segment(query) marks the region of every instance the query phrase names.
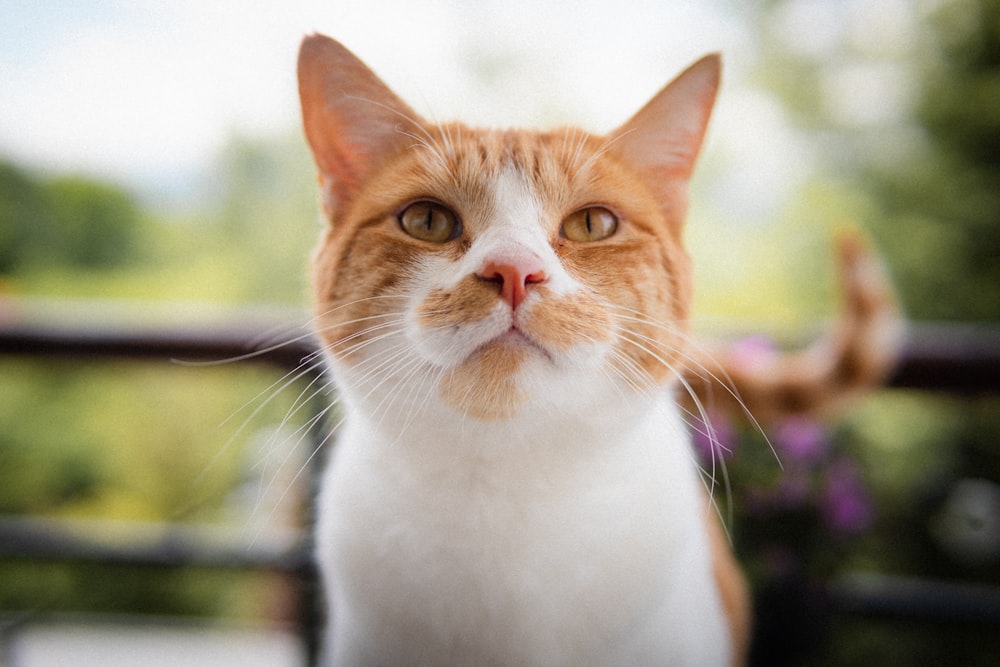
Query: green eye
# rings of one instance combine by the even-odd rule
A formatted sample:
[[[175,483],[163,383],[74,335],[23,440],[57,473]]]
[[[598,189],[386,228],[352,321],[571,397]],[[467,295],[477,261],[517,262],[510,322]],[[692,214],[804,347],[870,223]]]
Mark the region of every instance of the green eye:
[[[408,235],[419,240],[435,243],[443,243],[456,237],[461,230],[457,217],[453,212],[441,205],[431,202],[417,202],[409,206],[400,213],[398,217],[401,227]]]
[[[618,220],[614,213],[604,207],[594,206],[577,211],[566,218],[562,225],[562,235],[571,241],[588,242],[603,240],[614,234],[618,225]]]

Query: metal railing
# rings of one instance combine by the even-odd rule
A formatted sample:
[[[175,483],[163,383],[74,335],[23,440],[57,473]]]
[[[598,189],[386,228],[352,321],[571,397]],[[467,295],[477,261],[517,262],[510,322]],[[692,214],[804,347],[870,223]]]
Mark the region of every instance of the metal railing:
[[[309,541],[305,531],[279,540],[259,540],[250,548],[245,540],[209,534],[203,529],[184,525],[155,525],[135,526],[153,536],[130,544],[103,544],[84,537],[74,522],[22,518],[0,520],[0,560],[27,560],[39,562],[86,562],[130,566],[173,568],[188,567],[275,571],[288,574],[297,582],[301,603],[299,630],[310,665],[317,660],[319,623],[316,576],[309,553]],[[267,364],[279,371],[295,369],[316,351],[308,337],[275,347],[263,344],[265,331],[288,330],[288,321],[255,312],[234,315],[220,324],[161,327],[153,330],[109,323],[98,326],[12,317],[9,308],[0,310],[0,355],[24,357],[67,358],[97,361],[114,358],[156,360],[216,361],[246,356],[244,363]],[[1000,327],[937,324],[915,326],[890,387],[963,395],[994,395],[1000,388]],[[832,583],[827,598],[835,612],[925,620],[943,620],[1000,625],[1000,588],[975,587],[880,576],[852,576]]]
[[[220,531],[218,527],[176,523],[128,523],[25,517],[0,517],[0,561],[24,561],[55,564],[95,564],[133,568],[175,569],[188,568],[245,572],[270,572],[282,574],[299,599],[296,630],[309,666],[318,663],[320,616],[317,577],[311,555],[311,537],[305,529],[261,533],[249,543],[245,533]],[[239,359],[239,363],[271,367],[277,376],[296,369],[316,352],[309,337],[298,330],[279,345],[270,343],[274,331],[290,331],[289,322],[302,321],[301,314],[248,309],[211,319],[209,324],[153,327],[131,324],[143,317],[115,306],[113,316],[102,318],[99,310],[107,304],[96,304],[84,318],[58,317],[59,305],[46,304],[38,310],[28,303],[29,316],[18,315],[17,302],[0,308],[0,356],[102,363],[111,360],[163,363],[165,370],[178,368],[178,363],[217,362]],[[100,540],[93,535],[131,535],[128,539]],[[310,523],[306,506],[304,524]]]

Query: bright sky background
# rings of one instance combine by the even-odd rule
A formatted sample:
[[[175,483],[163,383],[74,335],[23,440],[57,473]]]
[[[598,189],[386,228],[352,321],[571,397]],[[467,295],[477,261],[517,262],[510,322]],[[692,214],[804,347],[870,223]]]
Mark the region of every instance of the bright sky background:
[[[413,2],[406,0],[279,0],[271,3],[191,0],[40,0],[3,8],[0,23],[0,152],[40,167],[87,170],[135,184],[182,174],[207,160],[232,131],[273,133],[293,128],[299,123],[293,63],[301,36],[314,30],[334,36],[356,52],[418,110],[439,118],[455,117],[492,124],[546,124],[574,122],[605,131],[626,118],[682,67],[708,51],[723,50],[729,58],[729,73],[737,72],[754,47],[737,17],[728,17],[712,2],[679,1],[618,3],[581,0],[572,3],[518,0]],[[485,85],[479,77],[483,71],[492,79]]]
[[[741,12],[746,4],[721,0],[640,0],[609,2],[593,0],[429,0],[278,0],[267,3],[225,0],[38,0],[9,3],[0,12],[0,154],[40,169],[89,171],[142,189],[164,189],[198,176],[231,134],[295,132],[299,124],[294,66],[301,36],[314,30],[334,36],[351,48],[417,110],[437,119],[458,117],[474,123],[539,126],[572,122],[597,131],[607,131],[626,119],[682,68],[707,52],[722,51],[725,59],[724,85],[710,135],[711,149],[723,152],[732,168],[734,205],[766,207],[808,173],[809,147],[786,123],[780,104],[743,84],[747,71],[754,65],[758,44]],[[789,4],[787,33],[794,49],[829,49],[845,31],[843,5],[875,7],[909,4],[898,0],[797,0]]]

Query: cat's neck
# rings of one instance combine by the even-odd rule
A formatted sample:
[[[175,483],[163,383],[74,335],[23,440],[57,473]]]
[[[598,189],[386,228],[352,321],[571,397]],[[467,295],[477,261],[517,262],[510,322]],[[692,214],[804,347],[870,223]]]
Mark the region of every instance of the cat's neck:
[[[530,409],[502,423],[456,419],[439,421],[430,410],[395,436],[363,414],[348,414],[334,465],[328,469],[320,505],[325,522],[318,536],[320,557],[336,585],[333,604],[348,619],[349,612],[386,619],[377,629],[352,627],[345,620],[333,642],[348,651],[372,650],[400,664],[652,664],[667,655],[671,664],[722,664],[726,648],[717,598],[711,591],[708,547],[701,527],[708,513],[687,444],[681,412],[667,393],[659,393],[643,405],[562,419]],[[602,609],[601,630],[629,640],[607,643],[581,609]],[[392,622],[419,617],[424,629],[414,638]],[[346,638],[356,631],[367,632],[355,647]],[[439,637],[455,637],[459,644],[436,642]],[[415,647],[427,651],[423,658],[413,658]],[[470,647],[460,642],[475,637]]]
[[[683,463],[691,460],[682,416],[674,401],[665,391],[644,400],[644,405],[622,405],[620,410],[606,410],[601,414],[551,415],[531,408],[514,418],[500,422],[483,422],[431,409],[403,425],[374,420],[364,413],[347,414],[337,453],[340,470],[363,476],[369,483],[390,481],[380,494],[397,497],[404,506],[411,502],[434,507],[459,524],[471,520],[470,535],[483,528],[474,519],[482,512],[492,516],[505,504],[531,513],[544,506],[580,503],[604,505],[616,489],[628,496],[637,488],[661,488],[650,493],[651,498],[689,488],[691,469]],[[693,512],[699,507],[689,491],[673,502],[689,503]],[[456,498],[464,510],[456,513]]]
[[[590,450],[606,451],[616,443],[633,441],[631,434],[651,428],[660,429],[665,438],[673,434],[680,444],[686,442],[680,414],[671,387],[629,396],[615,394],[585,397],[582,393],[569,400],[563,395],[543,396],[523,407],[512,417],[496,420],[481,420],[462,413],[434,399],[415,393],[410,397],[398,397],[391,405],[383,395],[364,393],[352,394],[349,390],[341,395],[344,411],[344,430],[350,432],[352,437],[364,439],[370,448],[395,450],[396,456],[419,450],[421,456],[476,459],[480,460],[534,458],[564,452],[574,456],[585,456]],[[663,431],[667,423],[671,429]]]

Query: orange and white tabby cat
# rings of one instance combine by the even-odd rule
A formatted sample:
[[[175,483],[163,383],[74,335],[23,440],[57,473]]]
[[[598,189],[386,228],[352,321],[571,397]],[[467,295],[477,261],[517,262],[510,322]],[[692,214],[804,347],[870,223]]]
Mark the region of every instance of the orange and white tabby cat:
[[[689,181],[719,85],[720,58],[709,55],[684,72],[619,129],[603,137],[568,128],[548,132],[488,129],[424,122],[343,45],[318,34],[302,42],[298,79],[306,133],[317,164],[327,227],[314,259],[313,283],[317,326],[342,405],[343,421],[318,501],[317,552],[331,618],[326,659],[333,665],[729,665],[744,660],[750,625],[747,596],[692,453],[678,388],[709,365],[725,374],[725,364],[692,345],[687,331],[692,292],[690,263],[681,242]],[[860,357],[827,370],[853,387],[879,375],[879,355],[856,343],[879,316],[880,286],[859,280],[855,295],[863,302],[845,341],[829,347],[836,358]],[[751,372],[736,389],[753,395],[755,378]],[[846,265],[853,271],[864,263],[865,252],[855,252]],[[843,377],[846,366],[859,369],[857,378]]]

